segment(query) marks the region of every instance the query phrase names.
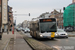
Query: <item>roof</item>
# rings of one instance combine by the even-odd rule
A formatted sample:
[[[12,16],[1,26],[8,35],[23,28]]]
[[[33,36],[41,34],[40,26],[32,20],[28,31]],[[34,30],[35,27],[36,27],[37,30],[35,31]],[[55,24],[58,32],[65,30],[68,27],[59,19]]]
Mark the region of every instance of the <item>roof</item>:
[[[60,13],[58,11],[54,9],[55,10],[51,12],[51,14],[55,12],[56,13]]]

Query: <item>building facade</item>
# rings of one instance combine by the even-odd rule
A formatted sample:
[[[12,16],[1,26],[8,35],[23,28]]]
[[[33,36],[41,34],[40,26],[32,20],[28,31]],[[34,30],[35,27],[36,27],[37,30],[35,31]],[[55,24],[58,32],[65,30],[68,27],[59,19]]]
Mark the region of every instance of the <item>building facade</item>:
[[[22,22],[22,27],[24,28],[28,27],[28,29],[30,25],[30,21],[24,20],[26,21]]]
[[[2,23],[2,12],[1,10],[2,6],[1,8],[2,2],[1,4],[2,0],[0,0],[0,32],[3,32],[1,31]]]
[[[41,18],[49,18],[50,15],[52,15],[48,12],[44,13],[43,13],[38,17]]]
[[[53,10],[55,11],[52,11],[50,16],[48,17],[52,18],[56,18],[57,22],[58,29],[59,28],[63,29],[63,13],[61,13],[61,9],[59,13],[57,10]]]
[[[7,32],[8,28],[8,6],[7,8],[8,4],[8,0],[2,0],[2,30],[3,32]]]
[[[13,29],[11,27],[13,24],[13,16],[12,7],[8,6],[8,0],[0,0],[0,19],[1,19],[0,22],[1,23],[2,21],[2,30],[3,32],[7,32],[8,30]],[[2,9],[1,8],[1,2],[2,4]],[[2,15],[1,12],[1,10],[2,11]],[[1,18],[1,17],[2,17],[3,18]]]
[[[9,31],[12,31],[12,27],[14,26],[13,23],[13,14],[12,7],[8,6],[8,22],[9,26],[8,24]]]
[[[72,0],[72,3],[75,3],[75,0]]]

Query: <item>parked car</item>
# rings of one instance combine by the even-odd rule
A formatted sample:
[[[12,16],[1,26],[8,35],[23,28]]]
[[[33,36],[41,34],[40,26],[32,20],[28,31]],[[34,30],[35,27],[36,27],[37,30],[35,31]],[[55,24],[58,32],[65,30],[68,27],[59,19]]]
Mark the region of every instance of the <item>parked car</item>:
[[[21,30],[24,28],[20,27]]]
[[[55,33],[57,33],[59,38],[62,37],[68,38],[68,35],[66,31],[65,33],[65,31],[61,29],[57,29],[57,32]]]
[[[30,33],[30,29],[29,28],[25,28],[24,31],[26,33]]]
[[[26,30],[24,29],[26,28],[22,28],[22,31]]]
[[[70,32],[74,31],[73,30],[73,28],[71,27],[69,27],[65,29],[65,31]]]
[[[21,31],[21,29],[19,28],[15,29],[18,31]]]

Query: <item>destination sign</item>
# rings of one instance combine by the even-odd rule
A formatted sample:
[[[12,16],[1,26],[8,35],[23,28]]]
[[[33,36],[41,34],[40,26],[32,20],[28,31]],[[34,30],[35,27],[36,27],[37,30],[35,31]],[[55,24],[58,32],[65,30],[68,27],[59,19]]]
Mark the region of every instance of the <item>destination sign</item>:
[[[57,20],[54,18],[50,18],[48,19],[40,19],[40,22],[52,22]]]

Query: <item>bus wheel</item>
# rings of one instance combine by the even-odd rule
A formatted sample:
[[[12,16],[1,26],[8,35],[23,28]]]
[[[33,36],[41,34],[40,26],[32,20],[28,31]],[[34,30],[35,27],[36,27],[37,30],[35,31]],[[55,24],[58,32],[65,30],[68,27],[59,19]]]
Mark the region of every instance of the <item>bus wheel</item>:
[[[0,34],[0,41],[2,37]]]
[[[51,40],[54,40],[54,38],[51,38]]]
[[[35,38],[33,35],[32,38]]]

